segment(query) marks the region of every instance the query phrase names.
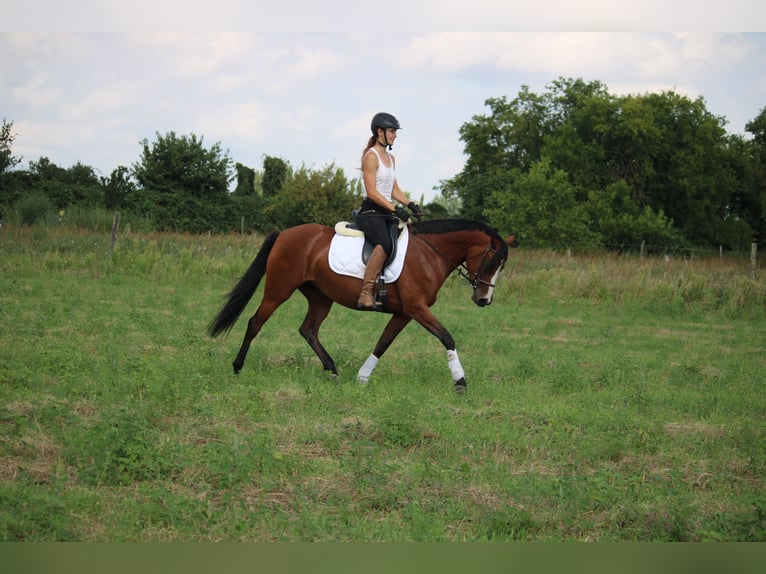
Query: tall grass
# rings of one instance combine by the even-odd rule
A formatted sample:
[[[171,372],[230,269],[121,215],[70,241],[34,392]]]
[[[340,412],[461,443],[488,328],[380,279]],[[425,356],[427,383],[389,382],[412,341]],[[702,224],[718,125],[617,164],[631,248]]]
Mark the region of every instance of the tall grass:
[[[746,261],[642,259],[609,255],[570,258],[546,252],[513,251],[490,309],[471,307],[468,287],[458,276],[447,280],[434,311],[456,338],[470,388],[466,396],[454,394],[442,346],[416,324],[406,328],[380,362],[369,385],[361,388],[353,379],[386,322],[384,316],[335,308],[323,326],[322,340],[339,365],[339,379],[330,379],[297,331],[306,309],[299,294],[278,310],[256,340],[241,375],[233,377],[230,366],[245,325],[238,323],[231,338],[210,340],[204,331],[224,295],[254,257],[262,237],[122,233],[110,259],[108,231],[4,225],[0,233],[0,478],[0,540],[420,540],[427,541],[588,540],[765,540],[764,478],[766,469],[766,400],[762,391],[766,343],[763,279],[749,280]]]
[[[712,311],[730,315],[759,312],[766,308],[766,283],[762,280],[751,279],[750,261],[742,256],[680,258],[676,257],[640,257],[631,254],[621,255],[606,253],[573,257],[551,252],[518,250],[509,261],[510,280],[503,285],[504,295],[522,300],[527,297],[533,300],[548,299],[563,302],[579,300],[626,305],[661,311]]]
[[[114,211],[99,207],[75,206],[60,210],[56,209],[45,194],[35,193],[20,199],[9,211],[6,223],[16,227],[24,225],[42,227],[68,228],[72,231],[83,230],[94,232],[109,232],[112,228],[114,217]],[[122,212],[121,228],[126,231],[149,233],[154,229],[154,222],[148,218]]]

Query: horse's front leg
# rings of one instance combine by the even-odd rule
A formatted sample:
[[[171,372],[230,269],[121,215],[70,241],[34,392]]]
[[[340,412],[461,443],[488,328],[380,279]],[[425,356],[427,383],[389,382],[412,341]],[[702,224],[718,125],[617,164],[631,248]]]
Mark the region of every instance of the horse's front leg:
[[[447,329],[444,327],[428,308],[426,308],[413,314],[413,318],[427,330],[438,338],[447,350],[448,363],[456,392],[463,394],[467,389],[467,383],[465,379],[465,374],[457,353],[454,339]]]
[[[412,319],[403,315],[394,314],[387,324],[378,341],[372,353],[359,370],[357,376],[357,380],[362,383],[366,384],[378,361],[389,347],[396,337],[410,321]]]

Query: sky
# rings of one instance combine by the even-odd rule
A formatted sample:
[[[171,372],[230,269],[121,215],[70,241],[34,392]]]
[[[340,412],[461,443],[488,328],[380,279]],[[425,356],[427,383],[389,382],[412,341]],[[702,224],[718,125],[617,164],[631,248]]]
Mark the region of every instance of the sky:
[[[560,76],[602,82],[615,96],[672,90],[693,99],[702,96],[710,113],[726,118],[729,133],[746,135],[745,125],[766,107],[766,41],[764,9],[752,0],[730,0],[718,14],[702,0],[609,2],[602,0],[515,2],[510,0],[349,2],[286,1],[282,3],[236,0],[203,3],[196,0],[99,0],[7,0],[0,29],[0,117],[13,124],[13,154],[22,158],[21,168],[43,156],[64,169],[79,161],[106,177],[120,164],[129,167],[140,160],[143,140],[156,141],[157,134],[198,135],[208,147],[218,142],[232,160],[260,170],[265,155],[283,158],[293,166],[321,169],[333,163],[351,178],[359,176],[360,154],[368,138],[370,118],[378,111],[392,112],[403,125],[394,147],[399,185],[416,201],[432,199],[440,182],[461,172],[465,159],[459,128],[477,115],[487,114],[486,99],[504,96],[513,99],[524,84],[538,94]],[[548,6],[545,18],[540,17],[540,5]]]

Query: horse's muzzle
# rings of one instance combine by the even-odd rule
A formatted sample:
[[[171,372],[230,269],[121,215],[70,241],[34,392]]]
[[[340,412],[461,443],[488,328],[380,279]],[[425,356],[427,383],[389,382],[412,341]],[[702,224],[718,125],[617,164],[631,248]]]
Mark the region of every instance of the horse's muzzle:
[[[474,303],[480,307],[485,307],[491,304],[492,300],[492,296],[487,296],[489,297],[480,297],[478,298],[474,297],[473,299]]]

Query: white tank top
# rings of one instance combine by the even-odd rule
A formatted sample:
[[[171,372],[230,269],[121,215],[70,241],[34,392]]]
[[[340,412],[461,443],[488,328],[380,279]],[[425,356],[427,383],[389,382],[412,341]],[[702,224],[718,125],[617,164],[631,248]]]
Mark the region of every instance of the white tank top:
[[[373,147],[368,152],[374,152],[380,162],[376,174],[376,185],[377,191],[381,193],[388,201],[392,201],[391,197],[396,176],[395,175],[395,165],[393,157],[386,151],[391,166],[389,167],[384,164],[377,150]]]

